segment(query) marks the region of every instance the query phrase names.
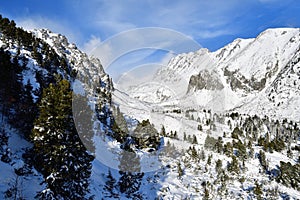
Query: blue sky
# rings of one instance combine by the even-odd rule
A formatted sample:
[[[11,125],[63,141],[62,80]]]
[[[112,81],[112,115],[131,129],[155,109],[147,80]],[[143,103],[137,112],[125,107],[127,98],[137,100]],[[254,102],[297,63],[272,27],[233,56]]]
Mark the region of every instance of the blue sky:
[[[256,37],[259,33],[268,28],[281,27],[300,27],[300,0],[180,0],[118,0],[53,0],[49,1],[33,0],[4,0],[0,2],[0,12],[3,16],[15,20],[18,25],[27,29],[40,28],[48,28],[54,32],[58,32],[67,36],[70,42],[76,43],[79,48],[89,53],[93,48],[114,35],[130,29],[148,27],[159,27],[171,29],[179,32],[198,42],[201,46],[213,51],[229,43],[237,38],[249,38]],[[153,52],[147,52],[142,56],[140,51],[140,57],[145,57]]]
[[[270,27],[300,27],[300,1],[296,0],[201,0],[170,1],[148,0],[122,0],[118,1],[112,0],[53,0],[49,1],[31,0],[11,0],[7,1],[0,1],[0,11],[3,16],[13,19],[20,25],[26,28],[38,28],[47,27],[54,31],[67,35],[71,42],[75,42],[79,47],[84,48],[106,39],[113,35],[126,30],[134,28],[149,27],[158,27],[169,28],[190,36],[203,46],[211,50],[215,50],[223,46],[238,37],[247,38],[256,36],[262,31]]]

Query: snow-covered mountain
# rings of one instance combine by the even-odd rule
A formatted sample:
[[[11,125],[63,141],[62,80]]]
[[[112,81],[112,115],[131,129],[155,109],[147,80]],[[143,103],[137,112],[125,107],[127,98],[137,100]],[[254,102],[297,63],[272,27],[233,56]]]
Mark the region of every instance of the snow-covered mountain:
[[[298,105],[299,53],[297,45],[299,41],[299,29],[280,29],[268,30],[256,39],[239,39],[214,53],[202,48],[195,53],[182,54],[172,59],[167,67],[160,70],[151,82],[143,84],[126,93],[113,88],[112,81],[104,71],[99,60],[88,56],[77,48],[75,44],[70,44],[65,36],[43,29],[29,32],[16,28],[14,23],[1,18],[0,41],[0,65],[1,69],[0,90],[0,123],[0,199],[128,199],[298,199],[300,194],[299,137]],[[73,124],[70,118],[70,105],[66,105],[69,91],[65,90],[57,96],[55,85],[61,86],[60,82],[70,84],[74,93],[72,118],[77,125]],[[42,141],[40,148],[53,156],[46,162],[42,159],[36,162],[37,153],[34,149],[38,140]],[[69,144],[77,135],[73,133],[75,125],[78,131],[88,133],[81,138],[81,142],[86,144],[86,149],[81,147],[80,142]],[[28,137],[35,131],[45,134],[41,136]],[[276,120],[289,114],[293,120]],[[252,112],[256,114],[267,114],[271,116],[260,116],[243,114]],[[44,169],[53,166],[53,173],[47,174]],[[88,161],[92,151],[94,156],[91,162]],[[85,96],[82,98],[76,103],[77,96]],[[88,142],[92,143],[93,148],[89,148]],[[62,188],[54,187],[61,184]],[[83,116],[83,121],[77,116]],[[249,68],[242,63],[254,68]]]
[[[77,48],[75,44],[70,44],[65,36],[54,33],[47,29],[35,30],[29,32],[17,27],[14,22],[0,16],[1,23],[0,34],[0,53],[1,81],[0,97],[1,107],[0,158],[1,173],[0,177],[0,199],[19,199],[50,198],[54,191],[49,185],[48,179],[56,179],[59,173],[48,174],[39,169],[39,166],[45,166],[44,162],[36,163],[32,163],[32,159],[36,156],[33,152],[33,145],[35,139],[30,136],[39,115],[37,110],[43,99],[46,89],[52,86],[50,84],[57,84],[63,79],[69,83],[74,93],[84,95],[87,100],[81,106],[89,102],[91,108],[95,110],[97,103],[102,105],[103,108],[109,104],[112,87],[111,79],[104,71],[99,59],[91,58]],[[94,191],[85,196],[81,195],[80,199],[84,199],[93,195]],[[67,162],[68,158],[70,154],[61,159]],[[78,180],[80,185],[87,184],[82,180]],[[63,148],[79,148],[77,147],[71,147],[66,144]],[[58,163],[56,171],[61,170]],[[109,115],[103,110],[102,115]],[[66,170],[72,167],[65,165]],[[93,184],[90,184],[89,188],[93,188]],[[56,131],[53,128],[49,133]],[[75,114],[77,110],[73,105]],[[44,147],[46,150],[47,146],[44,142]],[[91,163],[84,163],[88,166]],[[95,179],[100,179],[97,175]],[[44,195],[38,197],[37,194]],[[91,177],[96,176],[92,173]],[[57,145],[55,142],[51,145]]]
[[[156,103],[161,102],[173,104],[173,100],[179,101],[179,106],[184,108],[195,107],[203,107],[212,109],[216,111],[227,111],[237,108],[240,112],[265,115],[264,114],[279,118],[299,119],[299,67],[300,33],[299,29],[293,28],[278,28],[276,29],[269,29],[263,32],[255,39],[237,39],[224,47],[214,52],[210,52],[206,49],[201,49],[198,51],[185,54],[181,54],[171,59],[166,67],[161,68],[156,74],[152,81],[154,84],[144,84],[131,88],[128,92],[130,95],[141,100],[148,100]],[[161,90],[169,90],[163,95],[159,95]]]
[[[281,178],[286,168],[295,171],[295,182],[299,182],[299,144],[299,114],[300,98],[299,77],[300,29],[287,28],[267,29],[255,39],[237,39],[226,46],[214,52],[210,52],[206,49],[201,49],[196,52],[181,54],[171,59],[168,65],[160,69],[152,80],[131,88],[127,91],[114,90],[113,100],[120,108],[125,115],[141,120],[148,119],[154,124],[157,129],[162,129],[167,155],[161,157],[163,167],[155,172],[154,176],[147,175],[148,183],[152,183],[152,179],[161,186],[157,194],[163,199],[282,199],[288,198],[299,199],[299,189],[293,189],[285,186],[289,179]],[[286,144],[287,150],[269,150],[272,145],[280,148],[280,138],[285,138]],[[236,158],[240,161],[236,164],[237,174],[231,171]],[[241,157],[242,152],[247,152],[246,160]],[[227,147],[232,148],[233,154],[227,152]],[[295,137],[290,141],[289,136]],[[261,186],[262,192],[257,191]],[[289,128],[287,124],[294,126]],[[217,166],[222,166],[219,170]]]

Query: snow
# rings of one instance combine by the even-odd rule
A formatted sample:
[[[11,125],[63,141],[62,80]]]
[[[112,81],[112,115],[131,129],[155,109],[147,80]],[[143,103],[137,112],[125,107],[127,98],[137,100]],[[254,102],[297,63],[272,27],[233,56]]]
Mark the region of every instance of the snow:
[[[10,150],[12,156],[10,157],[12,158],[11,162],[7,163],[0,161],[0,172],[1,176],[0,183],[0,198],[3,198],[5,193],[9,189],[13,187],[17,187],[16,194],[18,198],[30,199],[34,199],[36,192],[42,190],[44,186],[42,183],[43,179],[42,175],[37,172],[33,169],[32,172],[23,176],[18,176],[14,171],[23,167],[24,167],[24,162],[22,156],[27,148],[31,147],[31,144],[21,137],[19,132],[11,127],[4,121],[2,127],[5,133],[9,135],[8,146],[7,146]],[[1,114],[0,118],[2,118]]]
[[[80,80],[76,79],[73,83],[72,88],[75,94],[78,94],[84,96],[85,94],[85,89],[83,84]]]
[[[161,157],[160,168],[148,173],[143,179],[140,191],[144,194],[148,194],[150,199],[159,195],[164,199],[181,199],[185,198],[200,199],[204,196],[202,181],[209,181],[212,185],[217,176],[214,163],[217,159],[221,159],[224,170],[232,158],[205,149],[206,159],[210,153],[213,157],[211,166],[206,165],[206,161],[194,161],[183,151],[193,146],[199,151],[204,148],[205,139],[208,134],[216,139],[221,136],[224,143],[231,142],[232,138],[228,136],[231,132],[240,122],[227,117],[223,120],[225,124],[216,122],[216,131],[209,131],[209,127],[204,125],[206,119],[211,118],[210,114],[202,112],[204,108],[221,114],[230,111],[244,113],[261,116],[268,115],[273,119],[281,119],[286,118],[298,121],[300,112],[299,89],[279,88],[285,91],[279,94],[279,99],[287,99],[285,103],[278,109],[271,107],[266,94],[272,87],[272,83],[294,55],[298,47],[297,43],[291,43],[291,38],[298,39],[299,29],[272,29],[264,32],[257,39],[238,39],[225,47],[215,52],[209,52],[204,49],[194,53],[182,54],[170,60],[169,65],[157,72],[157,76],[153,79],[153,83],[146,83],[126,91],[129,95],[118,90],[113,93],[113,102],[120,107],[121,111],[127,116],[140,120],[149,119],[159,131],[164,125],[166,132],[177,131],[178,139],[164,137],[164,145],[174,145],[176,151],[181,153],[173,155],[169,154]],[[264,190],[278,188],[280,195],[286,194],[292,199],[296,199],[300,196],[299,191],[279,184],[274,180],[270,181],[269,177],[264,173],[258,158],[254,157],[246,159],[245,170],[238,175],[233,175],[233,180],[227,182],[228,195],[223,194],[222,199],[251,199],[256,197],[251,192],[256,180],[263,186]],[[267,82],[265,88],[260,92],[255,91],[247,93],[241,90],[232,90],[223,74],[225,65],[231,70],[237,70],[246,78],[254,77],[260,79],[266,74],[268,69],[275,66],[274,58],[278,60],[279,69],[275,73]],[[207,68],[213,62],[217,64],[209,71],[215,70],[224,86],[223,90],[217,91],[205,89],[186,94],[188,78],[199,70]],[[296,164],[295,160],[287,157],[285,152],[266,153],[266,158],[270,170],[278,168],[280,161],[289,162]],[[185,132],[187,136],[196,135],[198,144],[194,145],[182,139]],[[299,78],[295,75],[291,75],[291,80],[287,80],[288,75],[286,71],[284,82],[287,85],[292,85],[294,80]],[[182,177],[178,178],[177,163],[181,163],[184,172]],[[168,98],[163,99],[156,94],[160,89]],[[198,116],[204,131],[197,131]],[[259,153],[261,147],[253,145],[254,155]],[[194,120],[184,114],[188,110],[194,110],[188,114],[193,116]],[[213,199],[221,199],[216,193],[210,194]],[[180,109],[182,113],[173,113],[173,109]],[[267,127],[263,127],[262,134],[268,131]],[[245,182],[238,181],[240,177],[245,177]],[[232,129],[227,125],[227,121],[231,121]],[[293,70],[297,71],[298,67],[293,66]],[[222,136],[225,131],[227,138]],[[147,161],[141,164],[149,165]],[[217,183],[214,187],[219,187]],[[166,166],[170,167],[168,171]]]
[[[208,135],[215,138],[222,137],[225,144],[233,139],[229,136],[233,128],[241,122],[225,116],[224,123],[214,122],[216,129],[211,131],[205,120],[213,120],[212,114],[203,111],[203,108],[222,114],[229,111],[235,111],[262,116],[266,114],[272,117],[281,119],[285,117],[299,122],[300,114],[300,103],[298,81],[294,87],[294,81],[298,78],[299,64],[289,67],[288,63],[292,60],[297,61],[298,57],[297,53],[300,39],[299,29],[270,29],[262,33],[255,39],[237,39],[223,48],[215,52],[209,52],[206,48],[186,54],[181,54],[171,59],[167,67],[161,68],[151,82],[140,84],[130,90],[123,92],[117,89],[113,93],[113,104],[120,107],[131,130],[135,128],[137,120],[149,119],[159,131],[163,125],[167,132],[174,131],[178,132],[178,138],[164,137],[162,143],[163,147],[157,151],[149,152],[145,149],[136,151],[140,161],[141,172],[145,172],[138,192],[146,199],[153,199],[159,197],[163,199],[201,199],[204,194],[203,182],[209,182],[208,189],[216,189],[221,187],[220,183],[216,182],[217,178],[215,163],[219,158],[222,162],[222,169],[226,170],[227,164],[232,161],[230,157],[205,149],[206,160],[193,159],[186,151],[192,146],[199,152],[204,148],[205,140]],[[69,44],[66,37],[44,29],[34,31],[33,34],[47,42],[60,55],[64,55],[72,68],[77,70],[78,74],[89,79],[83,81],[78,75],[71,85],[75,93],[88,97],[90,106],[94,110],[97,101],[91,83],[98,83],[103,86],[101,90],[108,84],[109,78],[104,72],[99,60],[87,57],[84,53],[80,52],[74,44]],[[41,184],[43,180],[42,175],[35,171],[25,176],[17,177],[15,170],[26,166],[21,155],[32,145],[21,137],[18,132],[4,123],[6,132],[10,134],[8,146],[13,156],[10,163],[0,162],[0,194],[4,194],[7,189],[17,183],[20,190],[19,195],[26,199],[33,199],[37,191],[45,190],[45,185]],[[96,134],[93,139],[96,146],[95,159],[92,164],[92,173],[90,181],[90,195],[95,195],[95,199],[102,199],[105,192],[104,188],[109,170],[116,181],[120,181],[120,155],[122,151],[118,142],[101,134],[105,131],[104,125],[97,121],[94,124]],[[227,182],[228,195],[223,194],[222,199],[252,199],[254,195],[249,193],[257,179],[264,189],[279,187],[281,196],[285,193],[290,199],[296,199],[300,196],[299,192],[269,179],[264,173],[257,157],[246,159],[245,165],[246,169],[237,175],[229,173],[231,179]],[[242,89],[232,90],[224,73],[225,68],[231,71],[238,71],[238,78],[244,77],[249,80],[253,77],[259,80],[265,77],[269,69],[275,69],[278,63],[278,69],[266,82],[266,87],[259,91],[246,92]],[[224,86],[223,90],[211,90],[205,89],[187,93],[190,77],[205,69],[214,73]],[[41,69],[34,60],[29,57],[27,68],[23,73],[23,84],[30,82],[34,90],[38,90],[40,86],[33,74]],[[287,157],[286,151],[281,152],[265,153],[270,169],[277,169],[280,161],[290,162],[296,164],[295,159]],[[183,141],[184,133],[189,137],[195,136],[199,144],[192,144],[188,141]],[[270,105],[268,94],[276,95],[274,105]],[[211,192],[209,196],[213,199],[221,199],[216,192]],[[254,154],[258,154],[262,147],[253,145]],[[130,199],[118,191],[119,199]],[[179,177],[178,162],[183,170],[183,175]],[[208,155],[212,155],[211,165],[207,164]],[[294,76],[285,68],[293,67]],[[197,130],[198,124],[202,125],[203,131]],[[238,181],[240,177],[245,177],[245,182]],[[282,85],[276,82],[279,76]],[[232,129],[227,124],[227,120],[232,124]],[[268,128],[264,127],[262,132],[266,132]],[[276,87],[275,93],[270,91]],[[22,50],[21,54],[29,53]],[[227,136],[223,138],[223,131]],[[182,112],[173,112],[178,109]],[[43,74],[48,74],[44,69]],[[279,102],[280,106],[274,107]]]
[[[272,104],[267,97],[267,92],[274,88],[274,84],[278,76],[283,73],[288,63],[292,60],[297,61],[299,56],[296,55],[299,47],[298,42],[300,39],[299,29],[293,28],[279,28],[275,29],[269,29],[260,34],[257,38],[243,39],[237,39],[224,47],[214,52],[210,52],[206,49],[201,49],[195,52],[179,54],[170,60],[167,66],[160,68],[152,80],[135,86],[125,91],[128,95],[139,100],[144,103],[156,104],[157,107],[176,106],[185,109],[192,108],[199,109],[204,108],[213,110],[216,112],[222,112],[235,109],[242,113],[257,114],[261,116],[268,114],[273,117],[280,119],[287,118],[293,120],[298,120],[300,116],[299,103],[300,99],[299,87],[292,90],[281,86],[282,92],[276,94],[278,101]],[[190,77],[197,74],[204,69],[214,73],[222,83],[224,88],[218,91],[208,90],[201,90],[187,93]],[[252,90],[248,83],[244,86],[250,90],[249,92],[239,88],[233,90],[229,83],[228,77],[223,74],[225,69],[236,73],[235,77],[243,82],[242,76],[251,83],[253,79],[259,81],[266,76],[266,82],[265,87],[261,90]],[[298,75],[295,74],[291,79],[287,80],[284,84],[290,86],[294,84],[298,85]],[[293,68],[294,72],[299,68],[297,63]],[[278,109],[276,104],[283,101]]]

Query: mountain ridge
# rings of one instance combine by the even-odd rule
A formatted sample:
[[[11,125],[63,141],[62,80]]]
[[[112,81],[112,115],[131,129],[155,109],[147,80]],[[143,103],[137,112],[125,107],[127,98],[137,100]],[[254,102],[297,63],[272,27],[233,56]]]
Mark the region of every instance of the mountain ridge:
[[[224,111],[233,109],[240,106],[244,103],[250,103],[248,99],[256,98],[256,96],[265,96],[265,90],[270,91],[275,86],[276,80],[280,79],[280,74],[284,74],[289,67],[289,62],[295,65],[299,62],[297,54],[299,52],[300,28],[275,28],[268,29],[259,34],[256,38],[244,39],[237,38],[231,43],[211,53],[206,49],[200,49],[200,51],[177,55],[170,60],[167,66],[162,68],[157,72],[153,81],[165,85],[172,90],[175,95],[169,95],[168,99],[174,98],[184,102],[183,104],[187,103],[186,99],[199,105],[197,101],[205,96],[209,98],[207,102],[212,101],[218,103],[213,98],[215,90],[207,85],[215,84],[219,85],[218,89],[222,88],[220,91],[229,102],[222,103],[220,98],[218,104],[224,104],[220,109]],[[148,88],[148,93],[136,95],[134,91],[138,91],[138,86],[127,93],[137,98],[145,99],[146,95],[153,96],[158,89],[152,88]],[[277,116],[273,114],[272,117],[286,118],[290,118],[290,115]],[[206,104],[200,104],[200,106],[211,108],[214,103],[209,103],[212,105]],[[210,81],[208,76],[216,77],[209,84],[202,80]],[[166,102],[166,99],[155,99],[155,102]],[[297,119],[298,115],[291,118]],[[264,113],[260,109],[259,113]],[[243,110],[239,109],[240,113]],[[229,103],[231,101],[236,103]]]
[[[175,61],[183,66],[177,65],[175,72],[180,72],[171,77],[163,77],[166,82],[175,83],[177,90],[158,79],[157,90],[153,99],[164,101],[154,103],[142,101],[114,88],[109,75],[104,72],[100,61],[78,50],[74,44],[69,44],[65,36],[43,29],[28,33],[15,28],[15,24],[4,18],[1,22],[0,37],[0,66],[2,70],[0,82],[1,119],[0,140],[0,197],[8,199],[130,199],[260,199],[297,199],[299,195],[300,168],[299,163],[299,123],[285,119],[281,120],[267,116],[241,114],[236,110],[226,113],[218,113],[213,109],[199,107],[200,104],[223,108],[225,103],[234,99],[224,97],[235,94],[238,101],[239,97],[227,82],[224,72],[216,66],[207,69],[214,57],[205,48],[195,53],[184,54]],[[289,90],[290,96],[295,97],[299,89],[294,87],[293,82],[299,73],[298,53],[276,83],[278,90],[271,93]],[[253,98],[265,89],[249,91]],[[205,94],[208,98],[197,99],[194,93]],[[187,91],[192,75],[196,84]],[[74,128],[85,133],[79,140]],[[232,48],[231,57],[239,47],[235,43]],[[225,98],[220,102],[212,102],[211,97],[218,99]],[[83,147],[82,142],[91,142],[92,145]],[[242,46],[251,41],[244,42],[235,41]],[[194,60],[196,64],[191,70],[189,66]],[[78,102],[71,105],[71,97]],[[197,70],[199,66],[203,69],[202,74]],[[181,83],[185,84],[186,88],[179,88]],[[215,79],[219,81],[215,83],[208,82]],[[39,155],[44,159],[36,160]],[[181,75],[187,71],[187,77]],[[195,104],[189,100],[198,100]],[[197,65],[203,61],[204,66]],[[236,73],[234,78],[240,78]],[[249,109],[254,107],[249,103]],[[279,100],[285,99],[281,95]],[[162,73],[168,74],[170,70]],[[295,90],[290,90],[291,85]]]

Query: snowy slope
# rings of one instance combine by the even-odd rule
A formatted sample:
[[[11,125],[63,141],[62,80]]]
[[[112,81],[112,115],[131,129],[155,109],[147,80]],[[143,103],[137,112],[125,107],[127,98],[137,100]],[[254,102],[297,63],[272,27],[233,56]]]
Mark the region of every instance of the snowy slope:
[[[112,138],[96,133],[95,138],[96,152],[99,151],[105,161],[96,158],[93,162],[92,173],[87,198],[99,199],[201,199],[208,193],[210,199],[257,199],[254,189],[257,182],[262,189],[262,197],[268,199],[296,199],[300,197],[299,190],[276,181],[273,175],[278,172],[281,161],[298,165],[299,152],[296,147],[299,146],[297,123],[281,121],[275,124],[275,118],[287,117],[295,120],[299,119],[299,57],[299,29],[278,29],[268,30],[255,39],[239,39],[215,52],[210,52],[206,49],[201,49],[197,52],[179,55],[170,60],[169,65],[157,72],[156,77],[149,83],[142,84],[137,88],[133,88],[125,93],[116,89],[113,93],[111,79],[104,71],[98,59],[90,58],[73,44],[69,44],[64,36],[44,29],[31,32],[37,37],[48,43],[67,63],[69,68],[77,72],[77,76],[68,75],[60,68],[55,71],[71,81],[75,93],[87,95],[91,108],[95,109],[100,97],[107,105],[111,94],[113,99],[112,105],[120,108],[130,129],[134,129],[138,121],[149,119],[159,131],[163,126],[166,132],[161,139],[161,148],[153,153],[158,157],[151,157],[145,150],[136,149],[143,178],[137,179],[135,183],[126,186],[137,190],[128,194],[121,191],[122,176],[118,168],[120,162],[121,144]],[[8,162],[0,162],[0,194],[4,195],[14,187],[18,197],[33,199],[37,191],[44,190],[43,176],[25,164],[22,155],[31,145],[0,116],[2,120],[2,130],[8,133],[9,139],[7,145],[1,145],[1,153],[9,153],[12,159]],[[52,73],[40,67],[27,50],[21,49],[20,53],[29,58],[27,68],[23,72],[23,84],[30,82],[33,87],[32,95],[38,100],[36,92],[42,87],[38,82],[36,76],[38,71],[45,77]],[[266,157],[268,168],[265,173],[260,160],[260,151],[265,147],[252,138],[266,138],[267,132],[271,141],[279,135],[288,136],[285,149],[272,152],[266,151]],[[239,157],[239,147],[235,142],[240,142],[246,145],[247,158],[243,161],[239,158],[238,163],[239,172],[229,171],[234,157]],[[222,140],[222,148],[219,152],[206,146],[208,137]],[[260,118],[223,112],[233,108],[241,113],[260,114],[269,114],[272,118]],[[95,120],[96,131],[109,132],[99,120]],[[225,154],[225,143],[234,143],[230,156]],[[16,171],[22,169],[31,169],[27,175],[18,178]],[[236,126],[243,131],[233,138],[232,133]],[[8,50],[14,55],[18,47],[14,46]],[[217,168],[215,163],[221,159],[221,167]],[[100,90],[103,97],[96,93],[96,89]],[[108,153],[111,149],[115,150],[114,155]],[[124,159],[132,165],[133,161]],[[108,117],[106,123],[111,123]],[[266,79],[265,84],[260,80]]]
[[[241,176],[245,177],[245,182],[240,182],[237,175],[232,174],[233,179],[228,182],[224,192],[218,193],[221,184],[218,180],[215,163],[218,159],[222,160],[223,168],[225,172],[231,161],[230,157],[205,149],[205,158],[201,160],[194,160],[189,151],[190,146],[196,148],[199,155],[204,146],[207,135],[217,138],[223,137],[224,143],[232,141],[230,134],[234,127],[244,123],[246,117],[234,120],[227,116],[220,123],[216,122],[213,115],[214,111],[225,111],[237,107],[241,113],[257,114],[267,108],[269,99],[278,94],[287,95],[286,91],[293,83],[294,79],[298,77],[299,67],[293,64],[288,65],[294,56],[294,62],[297,62],[297,45],[292,42],[293,38],[297,41],[299,29],[277,29],[267,31],[255,39],[238,39],[225,47],[215,52],[202,49],[194,53],[183,54],[171,59],[168,66],[158,71],[156,77],[149,83],[142,84],[137,88],[133,88],[125,93],[118,90],[113,91],[113,104],[120,107],[130,125],[136,119],[140,121],[148,118],[159,131],[163,125],[169,135],[171,131],[177,133],[177,139],[167,135],[163,140],[164,144],[159,165],[152,171],[147,171],[139,182],[138,193],[141,199],[152,199],[156,198],[167,199],[201,199],[205,194],[205,188],[211,191],[210,197],[214,199],[229,199],[254,198],[253,189],[256,180],[263,185],[264,197],[268,197],[269,191],[278,188],[277,195],[283,198],[286,195],[295,200],[300,193],[296,190],[282,185],[273,180],[269,184],[269,176],[261,173],[262,169],[257,156],[262,148],[253,144],[254,156],[249,158],[245,163],[246,170],[241,172]],[[84,76],[88,76],[89,86],[83,91],[77,88],[79,93],[89,93],[91,104],[95,105],[91,83],[101,80],[108,90],[110,79],[104,72],[99,61],[90,59],[73,45],[68,44],[63,36],[52,33],[46,29],[34,33],[39,37],[51,44],[57,52],[66,57],[76,70]],[[104,162],[96,158],[93,164],[90,191],[95,199],[133,199],[133,197],[120,192],[118,184],[121,178],[119,171],[111,166],[119,166],[118,154]],[[294,158],[287,157],[286,152],[280,153],[275,152],[266,155],[270,165],[270,169],[276,170],[282,160],[294,164],[299,153],[293,150]],[[292,102],[298,105],[298,88],[293,86],[294,90],[290,90],[282,109],[289,107]],[[100,147],[114,148],[115,152],[120,152],[119,144],[115,141],[99,138],[98,144],[104,144]],[[115,198],[107,191],[108,177],[109,170],[115,182],[113,187]],[[286,114],[279,110],[272,114],[274,110],[271,106],[268,113],[275,117],[283,117],[290,114],[287,110]],[[260,82],[262,78],[267,78],[263,89],[250,83]],[[149,160],[140,160],[140,164],[143,170],[149,167]],[[270,51],[263,51],[261,56],[258,51],[264,47],[269,47]],[[185,134],[187,138],[196,137],[197,144],[192,143],[191,139],[185,139]],[[79,86],[85,80],[81,79],[74,82]],[[146,156],[145,152],[139,151],[138,153],[141,157]],[[179,176],[179,164],[183,170],[183,174]],[[207,164],[209,155],[212,155],[211,164]],[[292,118],[297,117],[297,106],[295,106],[295,113]],[[209,112],[203,112],[203,108],[213,110]],[[202,131],[198,130],[198,124],[202,124]],[[278,39],[282,42],[272,46]],[[208,80],[215,80],[214,84],[210,84]],[[190,81],[193,75],[195,83]],[[267,130],[267,126],[263,126],[262,130]],[[293,70],[293,75],[288,78]],[[231,84],[232,80],[237,84]],[[207,121],[215,121],[211,124]],[[278,58],[278,62],[273,60]],[[246,65],[238,66],[242,63]],[[282,112],[282,116],[277,115]],[[292,145],[296,145],[293,140]]]
[[[186,54],[181,54],[171,59],[166,67],[161,68],[156,74],[152,82],[155,84],[146,83],[130,89],[127,93],[132,96],[141,100],[154,103],[175,104],[177,102],[179,107],[188,108],[210,108],[217,112],[231,110],[238,107],[240,112],[250,113],[250,107],[255,108],[256,102],[261,102],[262,106],[257,106],[257,110],[252,108],[252,113],[270,114],[274,117],[295,119],[300,118],[296,113],[299,113],[299,88],[297,88],[299,73],[297,73],[297,68],[299,49],[300,33],[299,29],[293,28],[278,28],[276,29],[269,29],[263,32],[255,39],[237,39],[224,47],[214,52],[210,52],[206,49],[200,49],[199,51]],[[292,116],[286,110],[295,112]],[[269,96],[276,98],[282,100],[270,99]],[[278,81],[282,79],[290,79],[288,80]],[[245,104],[245,109],[241,108]]]
[[[18,53],[20,57],[23,56],[27,59],[25,67],[23,66],[21,79],[24,87],[28,82],[32,87],[32,96],[34,97],[35,103],[40,99],[42,90],[52,81],[54,74],[59,74],[64,78],[69,80],[75,92],[85,95],[92,101],[100,101],[95,92],[96,88],[103,94],[108,95],[112,87],[110,78],[104,71],[99,59],[89,57],[77,48],[75,44],[70,44],[65,36],[54,33],[46,29],[34,30],[30,33],[36,37],[49,44],[49,52],[44,51],[41,43],[35,44],[40,46],[37,51],[42,52],[42,59],[46,59],[46,55],[51,54],[59,57],[60,61],[65,61],[53,66],[41,66],[31,50],[27,50],[31,48],[20,46],[14,40],[8,41],[4,39],[2,33],[0,36],[0,47],[9,52],[12,58]],[[32,147],[32,144],[25,139],[23,133],[12,128],[1,114],[2,123],[0,143],[1,141],[0,152],[1,158],[7,158],[1,154],[9,155],[10,160],[1,160],[0,163],[0,199],[8,198],[6,199],[34,199],[38,192],[43,191],[46,187],[43,176],[35,170],[32,166],[27,164],[22,156]],[[98,165],[95,165],[93,171],[100,170],[107,174],[107,168],[101,168],[97,169]],[[8,137],[8,144],[3,140],[3,136]],[[101,179],[93,173],[92,179]],[[102,186],[106,183],[102,181]],[[103,100],[108,101],[105,97]],[[94,186],[91,183],[91,188]],[[91,196],[91,193],[86,196]],[[99,198],[103,195],[101,193]]]
[[[247,152],[253,151],[253,156],[248,158],[244,163],[240,162],[241,172],[237,174],[230,174],[230,181],[223,186],[215,166],[216,161],[221,159],[222,169],[226,171],[232,162],[232,158],[205,148],[206,137],[222,138],[223,144],[236,141],[231,136],[234,127],[245,127],[248,119],[256,115],[262,117],[266,115],[270,117],[266,119],[258,118],[259,122],[255,128],[259,127],[259,137],[265,138],[267,132],[273,140],[276,136],[276,130],[281,130],[283,135],[289,135],[284,128],[273,128],[277,118],[281,124],[284,117],[299,124],[300,103],[299,72],[299,45],[300,33],[299,29],[283,29],[270,29],[263,32],[256,39],[237,39],[223,48],[213,52],[203,49],[193,53],[181,54],[171,59],[168,65],[157,72],[154,79],[124,92],[114,91],[113,101],[120,106],[122,113],[138,120],[149,119],[159,131],[163,125],[168,135],[164,137],[164,148],[169,149],[167,154],[162,157],[161,168],[147,175],[143,179],[140,189],[141,193],[147,192],[145,199],[158,196],[162,199],[202,199],[205,194],[205,189],[209,190],[209,198],[214,199],[258,199],[253,191],[257,181],[263,188],[263,198],[268,199],[298,199],[300,194],[298,190],[286,186],[275,181],[272,173],[276,174],[281,161],[289,162],[293,165],[299,164],[298,158],[299,152],[294,150],[292,158],[285,150],[281,152],[266,152],[266,158],[270,172],[264,173],[259,158],[263,146],[252,144],[252,148],[247,147]],[[189,148],[195,147],[199,157],[193,158]],[[228,114],[236,111],[244,114],[236,118]],[[297,136],[290,146],[299,146],[299,140]],[[245,145],[248,141],[247,136],[239,139]],[[244,134],[250,133],[253,129],[246,128]],[[176,139],[171,135],[171,131],[177,133]],[[196,145],[192,141],[193,136],[198,140]],[[203,150],[205,155],[204,159],[199,158]],[[210,165],[208,159],[210,154],[212,159]],[[233,151],[238,153],[236,144]],[[299,130],[295,130],[295,134],[299,136]],[[183,174],[179,176],[181,167]],[[199,132],[199,123],[202,127]]]
[[[41,190],[44,188],[44,184],[41,184],[43,180],[43,176],[34,169],[31,168],[28,164],[24,162],[22,156],[25,151],[31,148],[32,145],[22,137],[22,133],[13,128],[7,123],[7,119],[0,114],[0,118],[2,118],[1,132],[6,134],[9,139],[7,145],[3,146],[0,146],[1,152],[8,152],[8,156],[10,159],[5,163],[2,159],[0,162],[0,172],[1,176],[0,187],[0,198],[4,198],[11,199],[15,198],[30,199],[34,199],[36,192]]]
[[[91,84],[98,84],[100,81],[105,84],[109,85],[109,77],[104,71],[99,59],[90,57],[85,53],[81,51],[77,48],[75,44],[70,44],[65,36],[57,33],[54,33],[47,29],[41,29],[37,30],[34,30],[33,33],[35,36],[43,40],[51,46],[55,51],[60,56],[65,58],[68,64],[71,65],[72,70],[76,70],[77,74],[76,79],[86,79]]]

